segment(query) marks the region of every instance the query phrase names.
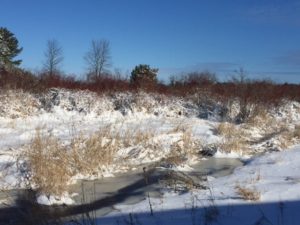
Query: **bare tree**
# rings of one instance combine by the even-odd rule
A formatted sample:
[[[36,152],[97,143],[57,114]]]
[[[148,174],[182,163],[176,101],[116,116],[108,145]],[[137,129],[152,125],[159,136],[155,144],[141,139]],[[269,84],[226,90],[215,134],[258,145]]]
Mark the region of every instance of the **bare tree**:
[[[47,47],[45,52],[44,53],[45,58],[44,65],[44,69],[47,73],[49,76],[53,76],[56,72],[59,72],[61,64],[62,64],[64,58],[63,57],[63,52],[62,48],[57,40],[53,39],[47,41]]]
[[[111,62],[110,49],[110,45],[108,40],[103,39],[101,40],[93,40],[91,43],[90,49],[89,50],[86,54],[84,58],[86,62],[88,69],[88,79],[91,80],[96,80],[100,78],[107,70],[110,66],[111,65],[110,60]]]
[[[247,72],[245,71],[243,67],[238,68],[240,69],[234,71],[235,75],[234,74],[231,78],[231,82],[238,84],[244,84],[250,81],[247,77]]]

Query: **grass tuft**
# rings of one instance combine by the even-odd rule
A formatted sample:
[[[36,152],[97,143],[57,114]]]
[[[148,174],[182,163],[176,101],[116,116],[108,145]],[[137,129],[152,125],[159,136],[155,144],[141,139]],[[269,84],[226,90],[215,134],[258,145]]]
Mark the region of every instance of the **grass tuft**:
[[[235,188],[237,193],[242,199],[250,201],[256,201],[260,200],[260,192],[259,192],[255,189],[253,189],[242,187],[239,185],[238,184]]]
[[[246,136],[245,132],[239,127],[234,124],[225,122],[224,123],[220,123],[216,128],[216,130],[217,134],[221,135],[223,138],[222,142],[219,144],[219,148],[223,151],[227,153],[233,152],[242,153],[247,152],[250,148],[245,136]]]
[[[26,152],[30,167],[31,177],[33,183],[37,185],[40,191],[46,194],[51,194],[60,195],[67,190],[66,184],[69,180],[72,174],[72,173],[69,167],[68,158],[68,154],[65,147],[59,143],[58,139],[54,137],[50,136],[42,136],[39,130],[38,130],[35,137],[32,142],[32,143]]]

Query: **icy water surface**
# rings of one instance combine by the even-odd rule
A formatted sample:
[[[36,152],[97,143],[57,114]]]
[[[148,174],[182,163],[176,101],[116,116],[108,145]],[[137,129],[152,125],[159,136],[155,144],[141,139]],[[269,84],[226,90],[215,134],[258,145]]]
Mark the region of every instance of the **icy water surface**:
[[[73,198],[77,204],[70,206],[42,206],[35,203],[35,195],[34,191],[26,190],[12,190],[0,192],[0,202],[6,201],[6,204],[1,204],[0,211],[0,224],[7,224],[13,221],[18,222],[23,221],[28,219],[32,220],[32,214],[41,216],[35,219],[45,221],[51,220],[51,218],[76,218],[77,216],[86,215],[92,213],[92,216],[97,217],[102,216],[114,211],[116,204],[121,204],[128,205],[138,203],[146,199],[148,200],[162,196],[164,191],[169,190],[175,191],[182,192],[186,192],[190,189],[184,189],[184,183],[189,183],[189,185],[200,184],[198,188],[205,188],[205,179],[207,176],[220,177],[231,174],[235,167],[244,165],[239,159],[217,158],[210,158],[199,162],[193,166],[193,170],[186,172],[180,172],[172,170],[166,168],[156,167],[149,169],[143,167],[134,171],[123,174],[116,175],[115,177],[99,179],[91,181],[89,180],[82,180],[71,187],[71,191],[79,194]],[[16,216],[17,212],[21,215]]]
[[[115,203],[130,205],[128,204],[135,204],[144,200],[147,198],[158,198],[163,194],[161,190],[165,190],[166,182],[162,182],[169,176],[171,170],[169,169],[157,167],[149,171],[144,171],[143,168],[124,174],[117,175],[114,177],[100,179],[91,181],[89,180],[82,180],[72,187],[72,191],[80,194],[74,198],[77,204],[93,202],[110,196],[117,195],[115,199]],[[202,160],[193,166],[191,171],[179,172],[179,175],[184,177],[186,176],[192,178],[194,182],[200,184],[204,182],[203,179],[207,176],[211,176],[217,178],[231,174],[236,167],[244,165],[239,159],[225,158],[208,158],[210,159]],[[101,208],[97,212],[97,214],[102,215],[109,213],[113,210],[113,205]]]

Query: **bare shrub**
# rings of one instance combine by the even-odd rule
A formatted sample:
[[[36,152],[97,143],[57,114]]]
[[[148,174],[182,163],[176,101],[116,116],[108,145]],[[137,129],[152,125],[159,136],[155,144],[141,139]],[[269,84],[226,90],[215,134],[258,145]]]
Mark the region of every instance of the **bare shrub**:
[[[253,189],[242,187],[239,185],[238,184],[235,188],[237,193],[242,199],[250,201],[256,201],[260,200],[260,192],[259,192],[255,189]]]
[[[219,82],[213,73],[205,72],[195,72],[197,73],[184,74],[180,77],[171,79],[171,83],[168,85],[157,82],[151,82],[145,85],[144,91],[148,93],[158,93],[167,95],[184,97],[191,96],[197,93],[198,99],[194,102],[201,102],[205,101],[221,103],[226,109],[226,102],[235,101],[239,102],[241,112],[238,119],[240,123],[244,123],[253,113],[253,106],[262,106],[266,108],[278,107],[284,100],[300,101],[300,85],[294,84],[276,84],[269,80],[252,80],[248,79],[230,80],[226,82]],[[19,69],[12,71],[7,71],[2,69],[0,72],[0,84],[1,88],[16,88],[25,90],[41,92],[53,87],[60,88],[87,90],[93,91],[99,93],[106,93],[126,91],[135,92],[139,89],[139,85],[130,82],[125,76],[121,77],[119,73],[113,74],[106,72],[101,69],[96,71],[102,71],[101,75],[97,79],[87,80],[76,80],[74,75],[65,77],[56,72],[52,76],[36,75],[30,72]]]
[[[15,69],[15,70],[9,72],[5,70],[0,70],[0,86],[2,90],[5,89],[21,89],[27,91],[35,91],[38,89],[40,89],[39,85],[38,80],[34,75],[27,71],[19,69]]]

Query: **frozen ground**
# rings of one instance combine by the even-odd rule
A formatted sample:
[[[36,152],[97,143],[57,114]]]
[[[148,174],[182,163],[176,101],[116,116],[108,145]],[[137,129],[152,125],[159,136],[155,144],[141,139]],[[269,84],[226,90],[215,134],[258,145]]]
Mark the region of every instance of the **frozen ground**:
[[[34,96],[27,93],[17,93],[9,92],[4,95],[0,96],[2,100],[1,104],[2,108],[0,116],[0,189],[24,188],[29,186],[26,171],[26,161],[23,154],[25,150],[35,137],[38,131],[46,136],[54,136],[63,142],[68,143],[73,138],[82,135],[86,137],[106,127],[110,127],[111,130],[122,133],[125,137],[129,132],[136,133],[142,132],[150,134],[152,139],[150,144],[162,146],[162,152],[154,149],[146,149],[140,146],[120,149],[117,154],[121,157],[128,157],[129,153],[136,156],[129,158],[130,164],[150,163],[158,160],[168,153],[167,147],[173,142],[178,140],[184,129],[190,129],[193,134],[209,143],[215,142],[219,138],[213,134],[214,122],[209,121],[196,118],[197,113],[196,106],[184,101],[180,99],[163,99],[143,94],[135,96],[120,94],[116,96],[97,96],[89,92],[78,92],[58,91],[56,90],[44,96]],[[112,176],[112,172],[121,172],[115,167],[107,168],[107,172],[100,176]],[[73,179],[86,177],[79,174]]]
[[[117,153],[118,160],[130,157],[129,162],[133,167],[143,163],[152,163],[166,156],[172,143],[178,141],[180,136],[188,129],[205,145],[221,142],[222,138],[216,134],[215,128],[219,123],[218,104],[209,111],[191,102],[180,99],[175,99],[158,96],[123,94],[99,97],[91,93],[60,91],[54,90],[51,94],[40,97],[23,93],[7,93],[1,95],[0,128],[0,190],[19,188],[36,187],[30,181],[24,156],[24,150],[30,145],[38,130],[45,135],[52,135],[67,143],[75,136],[82,134],[87,136],[109,125],[113,130],[127,132],[131,130],[143,130],[152,134],[150,142],[152,147],[159,143],[159,148],[146,148],[139,146],[120,149]],[[101,224],[270,224],[298,224],[299,219],[300,179],[300,147],[296,146],[290,149],[277,152],[275,136],[271,136],[268,140],[251,145],[253,152],[258,152],[266,146],[270,146],[270,152],[251,160],[244,166],[236,169],[232,175],[215,179],[208,176],[207,190],[193,190],[181,195],[171,192],[167,192],[159,199],[150,199],[153,215],[151,213],[149,199],[133,205],[120,204],[115,206],[118,211],[98,219]],[[280,121],[285,121],[289,127],[299,123],[299,103],[289,103],[273,114]],[[41,195],[38,199],[40,203],[73,203],[67,194],[57,201],[53,198]],[[219,150],[214,157],[249,157],[241,152],[230,152],[224,153]],[[122,168],[113,166],[100,176],[112,176],[116,172],[125,171],[128,167]],[[187,170],[191,164],[200,159],[192,158],[176,169]],[[258,139],[262,138],[259,126],[250,130],[251,134]],[[81,178],[97,178],[78,174],[71,181]],[[246,200],[253,195],[256,201]]]
[[[150,199],[153,212],[152,217],[148,198],[142,202],[134,205],[117,205],[118,212],[112,213],[105,217],[98,219],[99,224],[126,224],[131,221],[135,224],[232,224],[247,224],[251,225],[256,224],[299,224],[300,218],[299,212],[300,206],[300,178],[299,174],[300,170],[300,147],[294,147],[294,148],[283,152],[273,153],[269,153],[263,156],[255,158],[245,166],[236,169],[232,175],[216,179],[210,178],[208,184],[210,189],[206,190],[193,190],[188,193],[180,195],[173,193],[167,193],[160,199]],[[260,198],[256,201],[245,200],[243,196],[237,191],[238,187],[248,189],[256,193]]]

